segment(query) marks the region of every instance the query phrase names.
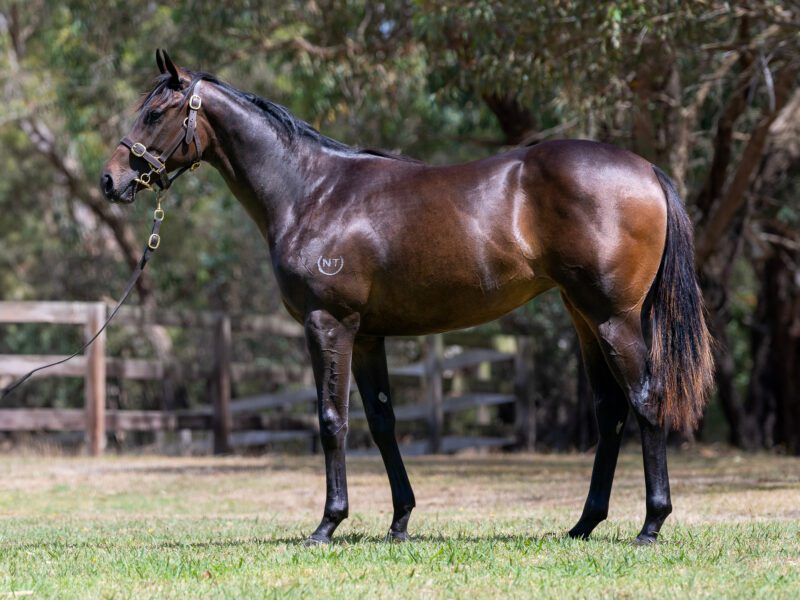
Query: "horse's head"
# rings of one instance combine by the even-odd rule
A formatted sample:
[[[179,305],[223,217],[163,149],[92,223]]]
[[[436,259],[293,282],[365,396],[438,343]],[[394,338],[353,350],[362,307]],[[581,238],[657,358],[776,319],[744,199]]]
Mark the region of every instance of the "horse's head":
[[[154,185],[166,189],[178,175],[200,163],[205,140],[198,113],[202,103],[199,93],[200,78],[193,78],[190,72],[175,65],[165,50],[158,49],[156,53],[156,61],[161,74],[157,79],[154,87],[145,97],[140,106],[138,116],[129,134],[123,138],[102,171],[100,185],[105,197],[114,202],[133,202],[137,190]],[[178,171],[170,177],[169,172]]]

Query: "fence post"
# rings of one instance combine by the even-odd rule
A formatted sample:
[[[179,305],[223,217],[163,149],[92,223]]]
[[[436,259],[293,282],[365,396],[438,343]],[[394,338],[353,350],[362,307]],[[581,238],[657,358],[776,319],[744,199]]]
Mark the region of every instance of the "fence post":
[[[230,317],[226,314],[221,314],[216,324],[214,345],[215,359],[215,391],[213,407],[213,422],[214,454],[225,454],[231,452],[230,439],[232,420],[230,411],[231,391],[231,346],[232,342]]]
[[[443,388],[442,373],[443,339],[442,335],[429,335],[424,337],[424,364],[423,393],[429,406],[429,453],[434,454],[440,453],[442,449],[443,425]]]
[[[533,347],[531,338],[527,336],[517,336],[517,349],[515,357],[515,370],[514,387],[516,398],[515,423],[515,429],[518,447],[522,450],[534,450],[537,435],[536,426],[536,411],[533,384]]]
[[[106,421],[105,417],[106,397],[106,363],[105,356],[106,334],[104,330],[87,350],[86,357],[85,390],[85,433],[88,451],[91,456],[101,456],[106,446]],[[85,338],[87,342],[94,336],[103,324],[106,316],[106,306],[102,303],[92,303],[87,308],[87,317],[85,329]]]

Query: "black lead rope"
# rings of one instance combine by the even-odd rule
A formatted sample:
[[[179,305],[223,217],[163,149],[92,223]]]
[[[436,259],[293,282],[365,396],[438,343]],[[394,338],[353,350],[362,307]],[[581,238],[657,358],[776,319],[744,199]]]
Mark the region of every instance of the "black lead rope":
[[[135,269],[131,275],[118,302],[100,329],[79,349],[71,355],[53,363],[41,366],[33,370],[3,389],[1,398],[4,399],[33,375],[38,372],[64,363],[83,353],[99,336],[106,328],[129,296],[143,272],[152,255],[160,244],[160,238],[159,231],[164,218],[164,213],[158,198],[158,205],[153,215],[153,224],[151,232],[141,258]]]

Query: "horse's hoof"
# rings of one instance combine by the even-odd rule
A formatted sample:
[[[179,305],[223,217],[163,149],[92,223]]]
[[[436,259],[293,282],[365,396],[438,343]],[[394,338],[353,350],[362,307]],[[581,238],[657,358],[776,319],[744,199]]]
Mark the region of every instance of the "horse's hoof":
[[[591,530],[587,530],[580,526],[576,526],[567,532],[567,537],[574,539],[586,540],[590,537]]]
[[[331,539],[329,537],[325,537],[316,535],[311,535],[302,543],[306,547],[314,547],[318,546],[327,545],[331,543]]]
[[[640,534],[634,539],[633,544],[636,546],[649,546],[654,545],[657,541],[657,536],[650,534]]]
[[[407,532],[399,532],[390,530],[386,537],[386,541],[395,543],[399,543],[406,542],[411,540],[411,538]]]

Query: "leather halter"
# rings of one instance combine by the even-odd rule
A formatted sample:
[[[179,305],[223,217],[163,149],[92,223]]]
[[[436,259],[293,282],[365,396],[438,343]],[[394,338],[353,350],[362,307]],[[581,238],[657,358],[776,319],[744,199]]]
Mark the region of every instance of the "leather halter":
[[[199,167],[202,153],[197,132],[197,111],[201,108],[202,102],[200,97],[195,91],[201,80],[197,79],[191,86],[186,94],[189,98],[188,104],[189,112],[183,123],[186,132],[180,132],[158,157],[140,142],[136,142],[125,136],[119,142],[128,148],[133,155],[146,161],[151,167],[149,172],[140,174],[136,182],[149,189],[153,173],[157,176],[156,182],[162,190],[168,189],[176,178],[188,170],[194,170]],[[195,148],[195,159],[192,164],[181,168],[170,177],[166,167],[166,163],[182,143],[189,145],[193,143]]]

